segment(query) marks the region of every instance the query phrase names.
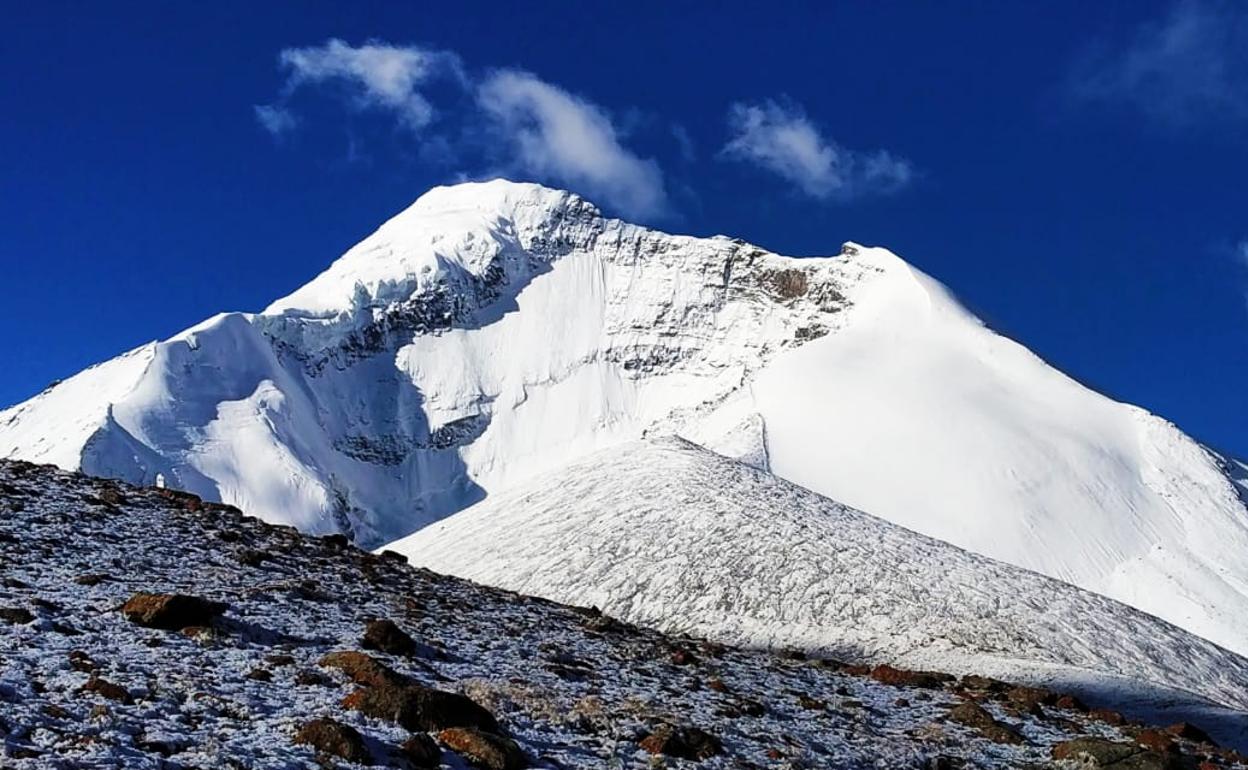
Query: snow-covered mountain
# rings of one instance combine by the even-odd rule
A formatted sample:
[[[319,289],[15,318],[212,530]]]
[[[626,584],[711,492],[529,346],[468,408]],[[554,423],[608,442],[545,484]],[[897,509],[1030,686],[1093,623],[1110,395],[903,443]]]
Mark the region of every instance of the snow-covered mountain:
[[[1248,518],[1236,481],[1244,469],[1196,443],[1163,420],[1084,388],[969,315],[941,286],[886,250],[848,245],[836,256],[794,260],[734,239],[674,236],[606,218],[579,196],[534,185],[494,182],[433,189],[299,290],[258,314],[229,313],[85,371],[0,415],[0,453],[145,483],[162,474],[168,483],[313,532],[346,531],[362,544],[379,545],[589,453],[654,433],[673,433],[906,527],[1122,600],[1240,652],[1248,649]]]
[[[804,649],[847,660],[899,661],[901,665],[962,673],[983,672],[1014,679],[1038,679],[1063,689],[1159,686],[1197,694],[1228,707],[1248,709],[1248,661],[1163,621],[1109,599],[1023,569],[985,558],[844,506],[766,472],[723,457],[681,439],[669,437],[611,447],[487,500],[390,545],[414,564],[478,582],[581,606],[597,606],[607,613],[641,625],[752,647]]]

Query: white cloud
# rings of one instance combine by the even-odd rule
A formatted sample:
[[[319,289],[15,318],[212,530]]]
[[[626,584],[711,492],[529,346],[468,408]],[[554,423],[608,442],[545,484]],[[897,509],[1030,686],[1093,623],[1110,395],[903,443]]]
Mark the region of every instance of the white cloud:
[[[678,123],[673,123],[671,127],[671,132],[679,150],[681,158],[688,164],[696,160],[697,154],[695,144],[691,136],[685,127]]]
[[[1242,266],[1248,268],[1248,238],[1238,243],[1235,248],[1235,254]]]
[[[275,105],[255,105],[254,110],[256,118],[265,129],[275,136],[279,136],[295,128],[298,122],[294,114],[284,107]]]
[[[282,50],[280,63],[289,74],[277,102],[254,107],[256,119],[276,137],[294,129],[299,121],[288,105],[293,94],[305,85],[338,85],[355,107],[389,111],[406,127],[422,134],[421,153],[442,163],[456,162],[458,153],[485,155],[502,166],[500,170],[570,187],[632,216],[649,216],[664,213],[667,201],[662,172],[655,161],[639,157],[623,145],[620,125],[601,107],[522,70],[500,70],[481,77],[470,75],[455,53],[375,42],[354,46],[333,38],[323,45]],[[450,98],[468,96],[470,106],[447,115],[447,125],[434,132],[428,129],[437,112],[427,96],[435,82],[450,84]],[[483,135],[487,142],[472,142]]]
[[[396,46],[375,41],[354,47],[338,39],[331,39],[321,46],[286,49],[280,53],[280,63],[288,72],[283,99],[304,85],[337,82],[346,87],[348,95],[357,107],[384,109],[393,112],[406,127],[416,131],[426,127],[434,118],[435,110],[418,88],[434,78],[443,77],[462,79],[462,70],[458,57],[451,53],[414,46]],[[294,124],[285,118],[294,116],[281,104],[257,107],[257,116],[270,131],[273,122],[284,129]]]
[[[722,150],[722,156],[759,166],[794,184],[805,194],[822,199],[836,198],[845,199],[868,194],[893,192],[909,184],[913,176],[913,169],[908,161],[882,150],[868,153],[846,149],[822,134],[798,105],[768,100],[755,104],[736,103],[729,110],[728,121],[731,138]]]
[[[1139,26],[1127,44],[1110,47],[1089,55],[1076,67],[1071,81],[1074,94],[1083,99],[1131,105],[1148,116],[1174,124],[1185,124],[1207,119],[1248,119],[1248,5],[1212,0],[1180,0],[1163,19]]]
[[[476,89],[477,102],[513,151],[513,161],[519,170],[571,186],[592,197],[597,196],[629,216],[646,216],[662,213],[667,201],[661,170],[653,160],[640,158],[622,145],[617,130],[610,117],[598,106],[525,72],[512,70],[491,73]]]

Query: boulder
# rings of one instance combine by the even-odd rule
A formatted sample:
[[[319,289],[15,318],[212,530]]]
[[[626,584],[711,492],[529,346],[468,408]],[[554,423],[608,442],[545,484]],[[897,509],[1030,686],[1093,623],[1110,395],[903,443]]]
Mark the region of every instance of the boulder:
[[[498,725],[491,713],[466,696],[413,684],[401,685],[383,684],[358,690],[345,698],[342,705],[371,717],[391,721],[413,732],[442,730],[455,727],[470,727],[496,733]]]
[[[335,651],[324,655],[319,661],[320,666],[340,670],[355,684],[370,686],[402,686],[409,683],[408,679],[372,656],[359,651]]]
[[[694,761],[704,760],[722,753],[722,744],[715,736],[697,727],[665,724],[660,726],[640,741],[641,748],[652,754],[669,756]]]
[[[421,770],[429,770],[440,767],[442,751],[433,739],[424,733],[418,733],[405,741],[399,748],[399,755],[412,766]]]
[[[1074,695],[1068,694],[1063,694],[1058,697],[1053,706],[1057,708],[1085,713],[1089,710],[1087,705]]]
[[[994,678],[973,674],[962,676],[960,683],[963,688],[968,690],[984,692],[1004,692],[1010,688],[1009,684]]]
[[[123,606],[121,610],[124,616],[132,622],[145,627],[169,630],[177,630],[190,626],[206,626],[228,608],[227,604],[184,594],[169,594],[135,593]]]
[[[365,632],[361,643],[364,648],[401,656],[411,656],[417,653],[417,644],[414,639],[393,622],[387,619],[369,621],[366,625]]]
[[[1144,729],[1135,733],[1134,737],[1138,745],[1151,750],[1163,753],[1179,750],[1174,737],[1163,730],[1152,729]]]
[[[1162,754],[1144,749],[1132,743],[1117,742],[1099,738],[1081,738],[1056,744],[1052,750],[1052,757],[1057,760],[1065,760],[1077,763],[1079,767],[1092,769],[1123,770],[1174,770],[1179,766],[1176,756],[1169,754]]]
[[[1042,688],[1022,686],[1016,686],[1006,691],[1006,700],[1012,705],[1022,711],[1033,711],[1041,705],[1051,705],[1055,703],[1057,698],[1053,693]]]
[[[977,703],[973,701],[965,701],[951,709],[948,715],[951,720],[967,726],[977,731],[993,742],[1005,744],[1017,744],[1025,742],[1022,736],[1012,728],[997,721],[990,713]]]
[[[1215,742],[1205,731],[1198,727],[1189,723],[1181,722],[1169,726],[1165,728],[1165,732],[1175,737],[1195,742],[1216,746]]]
[[[30,611],[24,608],[16,607],[0,607],[0,619],[11,624],[15,624],[19,625],[30,623],[36,618]]]
[[[97,676],[93,674],[82,687],[80,691],[98,694],[104,698],[127,704],[131,704],[133,700],[128,690],[124,687]]]
[[[870,671],[870,677],[882,683],[894,686],[902,686],[924,688],[939,688],[946,682],[950,681],[955,678],[944,673],[899,669],[885,664],[877,666]]]
[[[438,733],[438,740],[476,766],[488,770],[521,770],[529,765],[524,753],[516,743],[509,738],[475,728],[449,728]]]
[[[293,739],[294,743],[311,746],[320,754],[338,757],[355,763],[368,765],[372,763],[372,758],[360,733],[352,727],[332,719],[320,718],[302,724]]]

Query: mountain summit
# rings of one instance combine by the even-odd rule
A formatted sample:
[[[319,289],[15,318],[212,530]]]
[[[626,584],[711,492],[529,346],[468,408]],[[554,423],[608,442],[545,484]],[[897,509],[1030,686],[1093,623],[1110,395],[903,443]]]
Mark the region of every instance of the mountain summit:
[[[848,244],[833,256],[792,259],[735,239],[676,236],[609,219],[573,193],[502,181],[434,188],[306,285],[257,314],[228,313],[94,367],[0,414],[0,454],[142,483],[155,479],[313,533],[340,531],[369,546],[392,540],[588,454],[650,434],[675,434],[894,523],[1126,602],[1240,652],[1248,652],[1248,511],[1240,498],[1243,467],[1205,448],[1162,419],[1089,390],[973,318],[943,287],[886,250]]]

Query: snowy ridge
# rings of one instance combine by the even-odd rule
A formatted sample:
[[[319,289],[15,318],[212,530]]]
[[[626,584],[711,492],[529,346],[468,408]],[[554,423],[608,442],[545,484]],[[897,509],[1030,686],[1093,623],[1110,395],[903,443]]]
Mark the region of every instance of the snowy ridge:
[[[66,466],[149,484],[159,472],[174,486],[251,509],[266,518],[314,532],[346,531],[361,543],[381,544],[480,499],[487,491],[653,428],[683,424],[731,394],[776,351],[826,333],[846,303],[840,291],[868,268],[832,259],[797,262],[737,241],[671,236],[602,217],[590,204],[569,193],[499,181],[435,189],[390,221],[308,285],[257,315],[225,313],[153,347],[154,362],[128,391],[108,397],[113,420],[82,436],[65,435],[55,423],[23,419],[25,406],[0,414],[0,455],[43,458],[42,445],[55,444]],[[50,410],[72,415],[86,407],[106,411],[91,400],[62,398],[72,380],[44,396]]]
[[[984,558],[846,507],[800,487],[675,437],[611,448],[483,502],[392,545],[415,564],[487,584],[574,604],[593,605],[632,622],[742,645],[813,650],[849,659],[899,661],[906,665],[964,673],[986,670],[1073,686],[1098,676],[1118,679],[1118,688],[1146,683],[1198,695],[1227,707],[1248,708],[1248,661],[1176,627],[1114,601],[1022,569]]]
[[[258,314],[229,313],[89,370],[0,415],[0,456],[28,458],[147,484],[161,473],[171,485],[313,533],[344,532],[363,545],[378,546],[590,453],[649,435],[676,434],[912,530],[1117,598],[1239,652],[1248,652],[1248,529],[1243,466],[1211,452],[1160,418],[1090,391],[979,322],[936,282],[884,249],[847,244],[837,256],[791,259],[735,239],[671,235],[607,218],[576,194],[499,180],[432,189],[300,289]]]

